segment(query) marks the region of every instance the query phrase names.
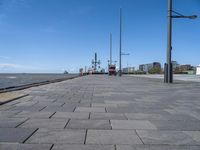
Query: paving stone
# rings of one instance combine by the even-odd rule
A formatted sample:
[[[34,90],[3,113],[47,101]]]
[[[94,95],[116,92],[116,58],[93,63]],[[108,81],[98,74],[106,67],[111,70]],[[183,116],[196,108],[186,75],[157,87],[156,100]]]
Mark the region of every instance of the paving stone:
[[[75,110],[75,112],[105,112],[105,108],[99,107],[77,107]]]
[[[111,123],[112,129],[157,129],[155,125],[154,125],[150,122],[146,120],[111,120]]]
[[[89,117],[89,113],[87,112],[56,112],[53,116],[52,118],[57,118],[72,119],[88,119]]]
[[[178,145],[196,145],[199,143],[195,141],[189,136],[180,131],[164,131],[142,130],[138,130],[136,131],[144,143],[145,144],[161,144]]]
[[[86,141],[87,144],[105,144],[109,145],[118,144],[142,144],[141,140],[139,138],[136,134],[134,130],[88,130]]]
[[[43,109],[45,107],[43,106],[18,106],[14,107],[8,110],[10,111],[14,111],[18,110],[23,111],[39,111]]]
[[[127,120],[127,119],[124,114],[114,113],[91,113],[90,118],[90,119],[99,120]]]
[[[75,108],[75,106],[66,106],[68,107],[64,106],[66,107],[56,106],[48,106],[41,111],[44,111],[57,112],[73,112]]]
[[[3,127],[7,128],[11,128],[14,127],[12,128],[16,127],[28,119],[26,118],[1,118],[0,121],[0,128],[5,128]]]
[[[36,104],[38,102],[34,101],[26,101],[24,102],[25,101],[15,104],[15,106],[32,106]]]
[[[55,112],[33,112],[27,111],[23,111],[19,113],[18,114],[13,116],[13,117],[17,117],[22,118],[20,117],[25,118],[48,118]]]
[[[60,128],[60,129],[64,128],[66,124],[69,121],[66,119],[39,119],[33,118],[35,119],[31,119],[27,121],[21,125],[20,126],[20,127],[27,128]]]
[[[119,106],[115,103],[92,103],[92,107],[117,107]]]
[[[53,144],[26,144],[10,143],[0,143],[0,150],[50,150],[50,149],[52,145]]]
[[[169,130],[184,131],[199,131],[200,129],[200,121],[191,121],[193,120],[186,121],[178,120],[180,121],[171,120],[165,121],[161,120],[163,121],[159,120],[160,121],[156,120],[151,120],[153,121],[149,121],[153,124],[159,129],[162,130]]]
[[[9,117],[11,117],[20,112],[21,111],[0,111],[0,118]]]
[[[137,113],[125,113],[125,116],[130,120],[138,120],[136,119],[141,120],[163,120],[164,118],[162,115],[158,114],[151,114]]]
[[[111,129],[111,124],[110,126],[109,120],[70,120],[69,125],[68,123],[67,128],[76,129]]]
[[[192,138],[197,142],[200,144],[200,131],[185,131],[182,133],[184,133],[188,135]]]
[[[51,150],[115,150],[114,146],[102,145],[71,145],[73,144],[67,145],[61,145],[63,144],[59,145],[61,144],[57,145],[58,144],[54,145],[53,149]]]
[[[46,129],[39,129],[35,134],[28,139],[27,143],[36,143],[43,144],[47,143],[62,144],[84,144],[84,142],[86,131],[84,130],[67,130],[51,129],[52,130]]]
[[[44,102],[46,101],[42,102],[44,101],[40,101],[38,102],[33,106],[53,106],[57,107],[56,106],[60,107],[65,104],[63,103],[65,102]]]
[[[30,135],[36,131],[37,130],[33,128],[31,129],[32,128],[27,129],[23,128],[0,128],[0,142],[17,142],[21,143],[25,141]]]
[[[116,148],[118,150],[199,150],[200,146],[178,146],[162,145],[117,145]]]

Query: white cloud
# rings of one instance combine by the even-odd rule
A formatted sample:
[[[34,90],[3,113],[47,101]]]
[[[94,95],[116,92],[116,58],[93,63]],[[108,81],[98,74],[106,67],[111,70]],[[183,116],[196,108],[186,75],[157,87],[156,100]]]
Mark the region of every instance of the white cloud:
[[[30,67],[22,65],[15,64],[5,63],[1,63],[0,65],[0,69],[12,68],[17,69],[26,69],[30,68]]]
[[[32,66],[24,65],[9,63],[0,63],[0,72],[3,71],[11,71],[9,72],[18,71],[23,71],[27,72],[34,71],[40,71],[43,69],[38,67]]]

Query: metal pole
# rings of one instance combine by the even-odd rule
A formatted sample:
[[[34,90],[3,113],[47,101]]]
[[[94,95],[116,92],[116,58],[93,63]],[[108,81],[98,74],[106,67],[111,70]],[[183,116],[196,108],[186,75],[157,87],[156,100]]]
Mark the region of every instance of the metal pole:
[[[110,33],[110,65],[112,65],[112,33]]]
[[[167,41],[167,64],[165,66],[165,82],[168,83],[173,83],[173,75],[172,64],[171,60],[172,54],[171,55],[172,51],[172,0],[168,0],[168,26]]]
[[[119,43],[120,41],[119,50],[119,76],[122,76],[122,71],[121,68],[122,70],[121,65],[121,60],[122,54],[121,56],[122,51],[121,53],[122,45],[122,8],[120,8],[120,39]]]
[[[95,53],[95,72],[97,69],[97,53]]]

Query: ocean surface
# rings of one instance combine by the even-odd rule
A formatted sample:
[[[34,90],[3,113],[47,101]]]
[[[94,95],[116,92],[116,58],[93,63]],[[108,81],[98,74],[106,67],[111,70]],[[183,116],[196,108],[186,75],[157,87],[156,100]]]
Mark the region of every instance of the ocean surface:
[[[25,85],[34,83],[38,83],[41,82],[54,80],[59,79],[65,79],[77,76],[79,74],[1,74],[0,72],[0,89],[11,87],[13,87]]]

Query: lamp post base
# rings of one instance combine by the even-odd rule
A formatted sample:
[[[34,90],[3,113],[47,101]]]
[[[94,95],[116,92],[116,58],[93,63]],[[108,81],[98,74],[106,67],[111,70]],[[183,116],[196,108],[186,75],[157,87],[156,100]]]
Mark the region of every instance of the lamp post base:
[[[170,66],[168,64],[166,63],[165,63],[164,70],[164,83],[173,83],[173,66],[171,62]],[[169,70],[169,66],[170,68]],[[171,72],[168,72],[169,71]]]

